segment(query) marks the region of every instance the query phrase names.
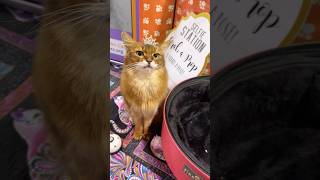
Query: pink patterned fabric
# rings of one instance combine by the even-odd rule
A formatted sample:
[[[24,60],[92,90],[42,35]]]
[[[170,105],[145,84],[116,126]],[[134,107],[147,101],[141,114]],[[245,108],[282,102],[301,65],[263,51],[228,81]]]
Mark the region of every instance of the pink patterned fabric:
[[[120,151],[119,152],[115,154],[110,156],[110,179],[113,180],[126,180],[131,177],[135,176],[135,179],[147,180],[160,180],[161,178],[156,174],[142,164],[136,161],[131,157],[127,155],[124,152]]]
[[[126,127],[127,128],[122,129],[118,127],[118,126],[115,121],[111,119],[110,122],[113,128],[117,134],[126,134],[130,131],[132,130],[133,125],[132,120],[129,115],[127,111],[125,109],[124,102],[124,98],[121,96],[114,96],[113,99],[115,103],[118,107],[118,113],[120,120]]]
[[[45,130],[43,126],[43,115],[41,111],[37,109],[19,109],[11,113],[11,115],[14,121],[14,126],[16,130],[20,135],[26,142],[28,146],[27,158],[29,166],[29,172],[31,179],[35,180],[39,180],[44,178],[49,179],[57,180],[62,178],[60,175],[60,170],[56,163],[55,159],[50,151],[50,144],[46,140],[47,135]]]
[[[46,179],[59,180],[64,178],[61,174],[61,169],[57,166],[56,161],[50,150],[50,144],[46,140],[47,135],[43,123],[43,113],[38,109],[24,109],[20,108],[12,112],[11,116],[13,119],[15,129],[26,142],[28,146],[27,158],[29,166],[31,179],[35,180]],[[142,164],[136,161],[131,157],[120,150],[119,152],[110,156],[110,179],[115,180],[124,180],[134,176],[137,179],[142,179],[158,180],[162,178]],[[118,96],[113,99],[119,108],[118,112],[122,123],[128,125],[128,131],[132,130],[132,123],[130,118],[124,108],[124,104],[123,97]],[[123,140],[131,142],[131,139],[131,133]]]
[[[155,136],[152,140],[150,144],[150,148],[153,154],[158,158],[164,161],[165,161],[163,154],[163,151],[161,141],[161,137],[159,136]]]

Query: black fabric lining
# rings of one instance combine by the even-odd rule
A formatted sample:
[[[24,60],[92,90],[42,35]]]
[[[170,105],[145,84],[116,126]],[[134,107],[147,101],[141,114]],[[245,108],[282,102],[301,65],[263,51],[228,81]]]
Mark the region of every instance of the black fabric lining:
[[[225,180],[237,179],[255,180],[257,179],[262,180],[266,179],[279,180],[288,179],[295,180],[302,179],[307,180],[312,179],[320,179],[320,157],[320,75],[320,67],[308,67],[302,66],[298,67],[283,68],[279,71],[254,77],[238,83],[230,89],[229,89],[211,103],[214,125],[211,132],[212,139],[211,144],[213,144],[211,154],[212,164],[211,168],[216,178],[223,176]]]
[[[199,167],[203,169],[205,172],[209,172],[210,156],[209,157],[210,145],[210,136],[209,132],[210,128],[210,122],[208,118],[209,108],[210,107],[209,100],[209,92],[210,84],[209,77],[198,77],[185,82],[179,85],[171,94],[168,99],[166,106],[166,119],[168,123],[170,131],[174,137],[176,142],[184,153]]]

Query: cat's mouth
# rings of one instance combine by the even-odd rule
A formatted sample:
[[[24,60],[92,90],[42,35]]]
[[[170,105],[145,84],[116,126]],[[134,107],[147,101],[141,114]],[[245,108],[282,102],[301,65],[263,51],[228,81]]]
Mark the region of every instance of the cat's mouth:
[[[153,67],[149,64],[144,67],[146,70],[146,68],[149,69],[147,68],[153,69]]]
[[[138,69],[143,71],[150,72],[154,71],[154,70],[158,69],[158,66],[154,63],[142,62],[138,64],[137,65]]]
[[[148,72],[152,72],[157,70],[159,68],[155,67],[151,66],[152,65],[148,65],[144,67],[143,70]]]

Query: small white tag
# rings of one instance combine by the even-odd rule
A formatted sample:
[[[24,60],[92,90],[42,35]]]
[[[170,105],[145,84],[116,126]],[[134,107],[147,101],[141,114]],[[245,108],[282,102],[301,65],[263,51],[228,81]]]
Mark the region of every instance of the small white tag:
[[[110,53],[122,56],[125,56],[125,48],[122,41],[121,40],[111,39],[110,40]]]

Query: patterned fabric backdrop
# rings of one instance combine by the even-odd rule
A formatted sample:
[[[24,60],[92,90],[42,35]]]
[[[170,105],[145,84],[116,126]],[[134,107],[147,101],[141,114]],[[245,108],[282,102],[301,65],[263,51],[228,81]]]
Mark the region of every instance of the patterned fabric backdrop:
[[[196,14],[203,12],[209,12],[210,10],[210,0],[177,0],[176,3],[176,10],[174,22],[174,26],[177,26],[182,18],[183,17],[187,16],[192,12]]]
[[[160,0],[156,1],[150,0],[140,0],[140,27],[137,27],[141,30],[140,33],[140,37],[143,37],[142,41],[147,37],[153,37],[158,42],[162,42],[165,38],[170,29],[172,29],[173,25],[174,14],[175,6],[175,0]]]

